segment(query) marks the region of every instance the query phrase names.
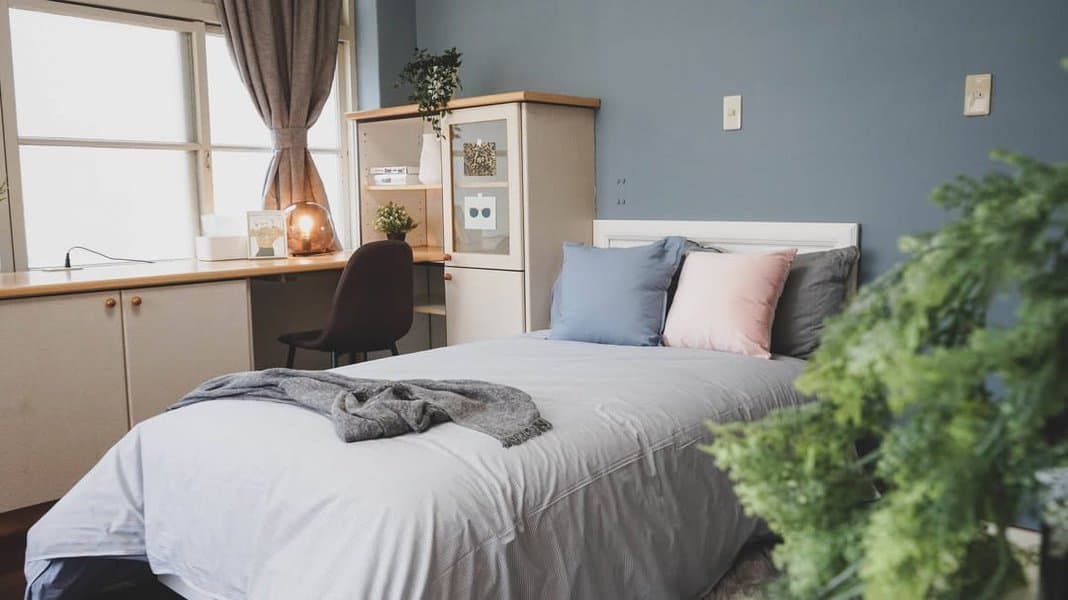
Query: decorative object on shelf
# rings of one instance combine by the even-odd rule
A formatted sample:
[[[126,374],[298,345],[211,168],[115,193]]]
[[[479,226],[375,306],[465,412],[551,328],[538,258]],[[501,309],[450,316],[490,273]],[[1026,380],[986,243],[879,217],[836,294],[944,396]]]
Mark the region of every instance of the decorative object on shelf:
[[[387,239],[405,241],[406,233],[418,226],[404,207],[391,202],[386,205],[379,207],[376,211],[376,215],[373,226],[375,230],[386,234]]]
[[[409,99],[418,104],[420,116],[431,125],[434,133],[438,138],[443,138],[441,119],[449,112],[447,105],[457,90],[462,88],[458,72],[461,65],[461,53],[454,47],[444,51],[441,55],[430,54],[428,50],[416,48],[412,57],[402,70],[399,76],[398,87],[403,84],[411,85],[412,89]]]
[[[485,196],[480,193],[475,196],[464,196],[464,228],[470,230],[481,230],[496,231],[497,225],[496,196]]]
[[[340,247],[328,208],[314,202],[305,201],[290,205],[284,210],[289,252],[295,256],[301,256],[330,253],[338,251]]]
[[[370,180],[371,185],[412,185],[420,182],[419,174],[421,170],[418,166],[392,166],[390,167],[373,167],[369,169]],[[440,168],[439,170],[439,180],[440,178]]]
[[[246,212],[248,237],[248,258],[256,259],[283,258],[287,257],[285,219],[284,212],[277,210],[265,210],[263,211],[250,211]]]
[[[497,175],[496,142],[485,142],[478,140],[474,143],[463,143],[464,161],[464,176],[493,177]]]
[[[423,133],[420,154],[420,164],[418,170],[418,178],[421,183],[428,185],[436,185],[442,183],[442,161],[441,142],[435,133]]]
[[[963,177],[936,190],[932,201],[960,215],[934,233],[903,239],[900,246],[912,256],[862,289],[845,313],[828,320],[820,346],[795,385],[819,400],[801,409],[779,411],[758,422],[713,426],[714,440],[707,449],[730,475],[746,510],[763,518],[784,541],[775,551],[775,562],[787,573],[773,597],[900,598],[998,598],[1023,585],[1023,571],[1005,531],[1036,496],[1038,470],[1068,466],[1068,245],[1068,164],[1045,164],[1020,155],[998,152],[992,156],[1007,166],[978,179]],[[853,452],[855,440],[874,440],[876,448],[856,459]]]

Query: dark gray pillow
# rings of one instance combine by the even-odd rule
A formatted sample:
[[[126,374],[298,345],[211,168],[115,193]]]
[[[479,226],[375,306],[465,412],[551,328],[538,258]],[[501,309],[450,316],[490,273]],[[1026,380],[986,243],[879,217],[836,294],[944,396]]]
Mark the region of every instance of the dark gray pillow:
[[[859,258],[859,249],[855,246],[812,253],[798,254],[793,262],[777,306],[771,334],[771,352],[806,359],[817,349],[823,322],[827,317],[839,312],[845,304],[849,288],[850,275]]]

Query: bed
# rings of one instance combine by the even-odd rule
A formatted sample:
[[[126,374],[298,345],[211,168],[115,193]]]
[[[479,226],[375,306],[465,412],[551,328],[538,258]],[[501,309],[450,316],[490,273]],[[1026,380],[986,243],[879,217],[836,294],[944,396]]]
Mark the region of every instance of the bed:
[[[537,331],[523,336],[456,346],[339,368],[341,374],[376,378],[482,379],[528,391],[554,430],[508,450],[491,437],[446,422],[421,434],[347,444],[337,441],[328,419],[292,406],[230,399],[201,403],[152,418],[133,428],[30,532],[26,568],[30,588],[75,589],[103,565],[148,564],[163,583],[187,598],[693,598],[713,587],[760,524],[742,512],[726,477],[697,446],[709,438],[704,422],[759,418],[773,409],[804,403],[791,384],[805,362],[781,356],[769,360],[684,348],[614,346],[550,340]],[[855,224],[724,224],[720,222],[598,221],[594,233],[599,246],[632,245],[670,233],[740,251],[789,246],[817,250],[857,243]]]

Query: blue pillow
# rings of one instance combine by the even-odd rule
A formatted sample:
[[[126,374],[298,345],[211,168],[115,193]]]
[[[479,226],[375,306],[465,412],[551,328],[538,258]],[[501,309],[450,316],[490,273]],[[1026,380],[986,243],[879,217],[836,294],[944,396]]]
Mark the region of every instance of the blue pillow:
[[[686,239],[681,237],[668,237],[649,245],[627,248],[597,248],[571,243],[564,244],[562,271],[554,288],[550,339],[637,346],[659,345],[664,324],[669,286],[685,249]]]

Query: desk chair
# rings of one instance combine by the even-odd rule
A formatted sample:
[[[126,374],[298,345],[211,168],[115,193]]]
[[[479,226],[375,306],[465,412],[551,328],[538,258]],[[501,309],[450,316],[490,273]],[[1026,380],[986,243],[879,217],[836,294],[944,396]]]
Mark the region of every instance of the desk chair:
[[[300,348],[331,353],[331,367],[337,367],[339,355],[349,353],[351,362],[355,362],[357,352],[362,353],[365,361],[367,352],[389,349],[393,355],[399,354],[395,343],[409,331],[413,320],[413,255],[410,245],[400,241],[380,241],[365,244],[354,252],[342,272],[324,329],[282,334],[278,340],[288,345],[287,368],[293,368],[296,349]]]

